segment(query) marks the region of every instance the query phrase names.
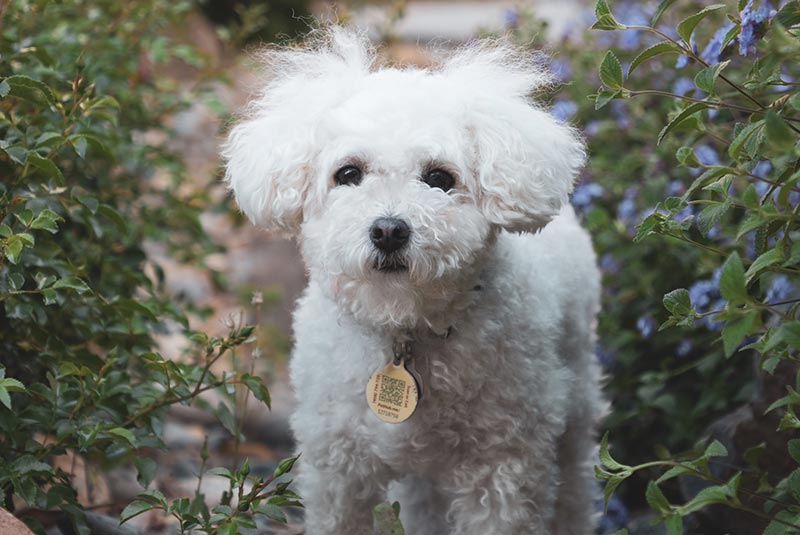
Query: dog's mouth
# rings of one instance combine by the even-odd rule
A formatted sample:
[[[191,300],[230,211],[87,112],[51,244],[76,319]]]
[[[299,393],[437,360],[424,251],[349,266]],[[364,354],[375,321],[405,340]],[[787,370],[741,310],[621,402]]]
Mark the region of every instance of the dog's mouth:
[[[394,255],[387,256],[381,256],[375,259],[373,266],[375,270],[386,273],[396,273],[403,272],[408,270],[408,265],[404,259]]]

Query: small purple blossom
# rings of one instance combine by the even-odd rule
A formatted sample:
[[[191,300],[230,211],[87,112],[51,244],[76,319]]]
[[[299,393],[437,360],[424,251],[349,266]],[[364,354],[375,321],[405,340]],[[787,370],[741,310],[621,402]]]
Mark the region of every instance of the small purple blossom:
[[[616,355],[611,351],[601,344],[597,344],[595,348],[595,354],[598,361],[601,366],[604,370],[609,370],[613,368],[616,362]]]
[[[790,297],[795,289],[795,288],[787,275],[780,273],[773,278],[767,291],[765,299],[767,303],[773,303],[783,301]]]
[[[597,533],[602,534],[607,534],[616,532],[628,526],[628,510],[622,501],[617,496],[610,496],[606,510],[600,518],[597,528]],[[603,500],[598,500],[596,507],[600,512],[603,508]]]
[[[701,314],[724,308],[726,304],[726,300],[722,298],[719,289],[719,283],[721,271],[718,267],[714,272],[710,279],[704,279],[696,281],[689,286],[688,290],[692,306]],[[701,324],[712,330],[720,330],[722,327],[722,322],[713,320],[711,316],[706,316],[697,321]]]
[[[694,92],[696,88],[694,81],[688,77],[681,77],[676,79],[672,87],[672,92],[678,95],[685,96],[687,93]]]
[[[693,347],[692,341],[687,338],[683,338],[678,344],[675,349],[675,352],[678,357],[684,357],[688,355],[692,351]]]
[[[656,328],[656,322],[652,315],[648,314],[639,318],[636,325],[639,332],[643,338],[647,339],[652,335]]]
[[[555,79],[560,82],[565,82],[571,78],[572,70],[569,60],[559,56],[550,63],[550,70]]]
[[[515,28],[519,25],[520,13],[517,8],[510,8],[505,10],[504,15],[504,23],[507,28]]]
[[[605,253],[599,257],[599,266],[601,270],[605,273],[618,273],[621,269],[621,265],[619,261],[610,253]]]
[[[560,121],[566,123],[578,112],[578,106],[573,100],[563,99],[554,103],[551,109],[551,114]]]
[[[722,44],[725,37],[732,27],[733,29],[733,23],[727,22],[717,30],[701,53],[700,56],[704,61],[710,64],[715,64],[720,62],[722,50]]]
[[[770,173],[772,169],[772,165],[770,161],[766,160],[760,160],[754,167],[751,174],[764,178]]]
[[[696,158],[704,165],[711,166],[720,164],[720,157],[716,150],[709,145],[705,144],[699,144],[694,147]]]
[[[664,192],[665,196],[670,197],[678,196],[682,194],[685,190],[684,186],[683,181],[679,180],[674,180],[669,182],[665,188]]]
[[[676,61],[675,68],[678,69],[685,67],[689,62],[689,56],[685,55],[680,55]],[[695,40],[694,34],[690,35],[690,40],[689,44],[692,51],[696,54],[697,52],[697,46]]]
[[[580,211],[585,211],[591,204],[593,199],[604,194],[604,189],[601,185],[594,182],[587,182],[578,186],[573,193],[572,198],[572,203],[574,207]]]
[[[756,53],[756,41],[760,38],[760,34],[763,30],[763,23],[769,21],[775,12],[768,3],[756,8],[754,4],[754,0],[749,0],[740,15],[741,19],[741,29],[738,37],[739,45],[739,53],[743,56]]]

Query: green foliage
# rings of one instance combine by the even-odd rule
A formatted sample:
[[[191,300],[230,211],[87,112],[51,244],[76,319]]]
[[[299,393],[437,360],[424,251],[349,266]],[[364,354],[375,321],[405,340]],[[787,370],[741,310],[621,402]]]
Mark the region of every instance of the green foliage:
[[[694,363],[678,364],[673,357],[661,360],[668,371],[644,371],[640,363],[620,372],[642,385],[668,397],[640,396],[643,407],[657,408],[672,417],[659,422],[672,437],[660,437],[666,444],[686,449],[688,440],[700,440],[702,429],[685,424],[709,422],[709,411],[731,410],[738,405],[723,387],[699,400],[706,414],[697,411],[698,402],[687,383],[675,378],[724,375],[732,368],[743,370],[754,356],[759,363],[759,376],[772,374],[780,362],[797,363],[800,346],[797,327],[800,223],[800,86],[794,81],[800,73],[800,25],[796,2],[788,2],[778,13],[756,12],[757,6],[719,4],[703,7],[662,2],[648,25],[608,24],[617,20],[607,2],[598,2],[596,29],[635,31],[659,41],[652,45],[641,35],[625,81],[616,66],[627,59],[627,50],[609,50],[598,64],[601,87],[593,97],[596,104],[624,98],[629,116],[648,125],[664,124],[659,135],[641,135],[637,149],[649,154],[650,162],[625,161],[643,169],[617,167],[617,179],[637,180],[645,189],[664,176],[683,189],[682,197],[656,197],[655,209],[637,225],[635,241],[644,248],[649,241],[682,243],[675,251],[689,260],[669,267],[677,278],[650,264],[655,275],[672,281],[672,287],[658,284],[668,316],[654,342],[658,346],[682,330],[694,348],[708,343],[707,331],[719,333],[715,345]],[[722,480],[709,467],[709,459],[729,455],[720,442],[712,441],[704,451],[674,456],[662,447],[658,459],[628,466],[609,456],[607,435],[602,441],[597,477],[605,481],[606,501],[622,482],[635,476],[647,479],[657,469],[661,476],[646,483],[645,501],[660,517],[670,535],[682,534],[684,517],[712,505],[723,505],[763,519],[766,533],[795,533],[800,527],[800,494],[793,490],[800,480],[800,471],[767,474],[757,463]],[[800,400],[796,385],[785,385],[787,395],[774,401],[767,411],[783,411],[780,428],[768,441],[783,440],[791,457],[799,458],[797,442],[788,431],[800,428],[795,412]],[[676,503],[661,488],[675,477],[703,478],[708,484],[684,504]],[[733,380],[740,389],[761,379],[744,373]],[[683,55],[685,66],[671,67],[652,58],[669,58]],[[718,44],[699,53],[694,43],[703,39]],[[588,214],[589,225],[609,222],[594,211]],[[692,81],[694,88],[674,89],[677,79]],[[619,376],[611,380],[612,392],[619,396]],[[624,428],[618,415],[610,426]],[[636,294],[636,284],[621,287]],[[686,169],[696,175],[689,184]],[[664,377],[667,388],[657,382]]]
[[[20,503],[31,509],[63,509],[83,534],[86,530],[71,475],[54,464],[54,457],[70,452],[111,465],[135,462],[140,484],[149,487],[157,468],[144,452],[164,447],[161,437],[164,417],[170,404],[191,404],[201,393],[218,388],[232,405],[236,386],[269,406],[269,392],[258,377],[238,372],[217,376],[211,369],[216,362],[253,340],[253,326],[233,326],[225,338],[192,333],[192,357],[177,361],[158,354],[154,334],[168,332],[168,325],[188,327],[187,311],[163,293],[160,270],[149,261],[142,246],[146,240],[163,243],[181,259],[201,263],[205,254],[215,249],[201,229],[198,215],[211,204],[204,187],[195,191],[186,183],[182,161],[162,146],[147,144],[145,131],[166,131],[165,118],[200,96],[199,90],[187,94],[175,80],[154,73],[179,60],[212,75],[201,53],[165,38],[165,27],[179,22],[193,6],[188,1],[99,2],[15,0],[0,7],[3,19],[0,42],[0,290],[0,503],[10,510]],[[279,508],[298,501],[285,482],[249,477],[240,470],[230,475],[231,488],[226,507],[238,496],[236,510],[207,510],[201,495],[168,503],[157,489],[148,489],[123,511],[123,520],[154,507],[180,518],[182,529],[201,526],[209,533],[236,532],[236,526],[247,527],[256,513],[281,519]],[[232,433],[238,436],[240,424],[224,402],[214,412]],[[293,461],[281,464],[282,472],[290,471]],[[156,174],[169,180],[151,180]]]

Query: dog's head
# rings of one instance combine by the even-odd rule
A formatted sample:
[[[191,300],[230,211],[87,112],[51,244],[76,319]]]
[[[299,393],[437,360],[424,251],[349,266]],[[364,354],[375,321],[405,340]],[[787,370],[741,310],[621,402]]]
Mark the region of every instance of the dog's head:
[[[227,159],[226,178],[242,210],[257,224],[298,237],[312,279],[360,320],[382,325],[411,326],[424,318],[432,302],[443,306],[474,279],[480,259],[499,229],[533,232],[545,225],[567,200],[575,177],[584,160],[584,146],[576,133],[530,101],[529,94],[549,81],[534,57],[502,43],[486,42],[460,50],[434,70],[377,68],[373,51],[363,36],[338,28],[324,32],[315,45],[300,49],[273,50],[266,53],[270,78],[261,96],[250,105],[241,122],[232,129],[222,155]]]

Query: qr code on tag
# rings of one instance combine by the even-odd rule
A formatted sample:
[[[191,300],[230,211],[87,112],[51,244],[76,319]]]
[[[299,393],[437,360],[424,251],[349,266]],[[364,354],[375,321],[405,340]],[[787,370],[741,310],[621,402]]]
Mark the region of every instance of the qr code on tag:
[[[406,383],[404,381],[384,375],[382,377],[378,399],[381,402],[391,404],[397,406],[402,406]]]

